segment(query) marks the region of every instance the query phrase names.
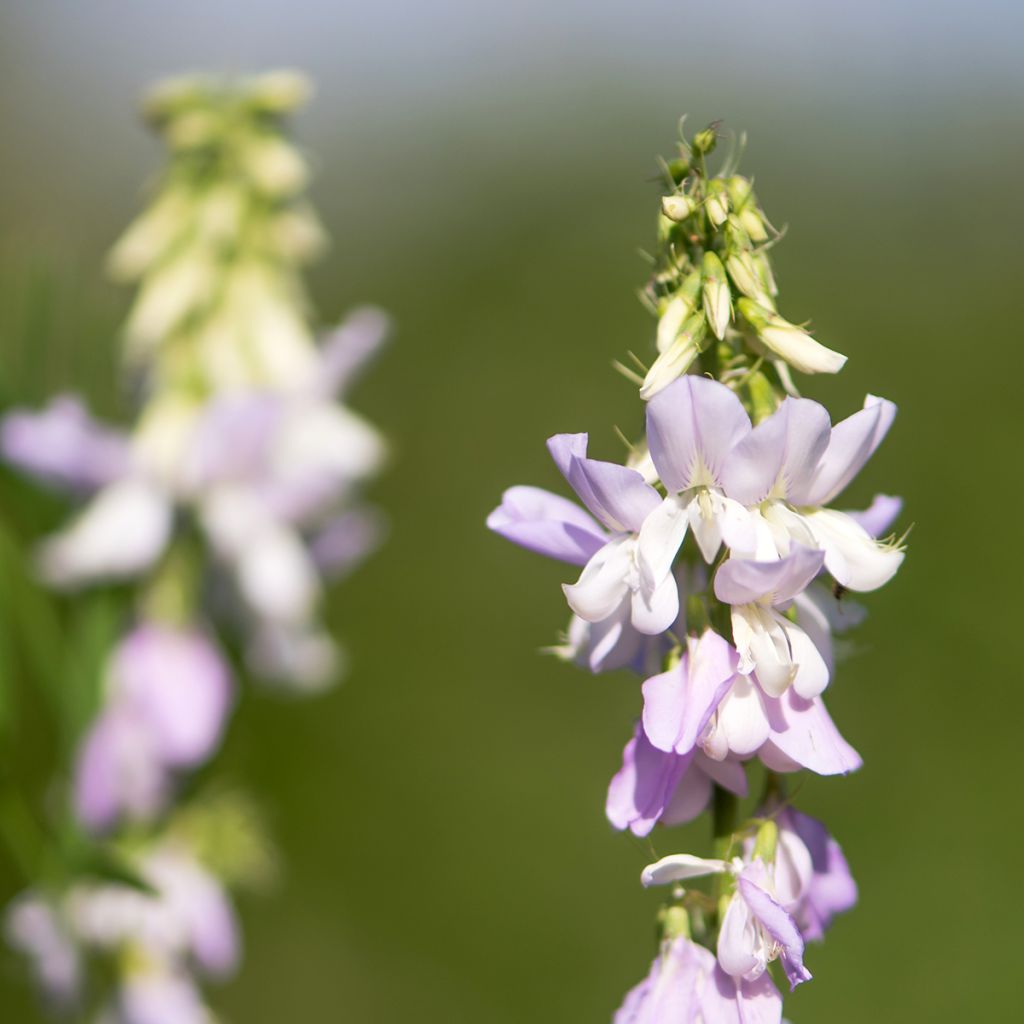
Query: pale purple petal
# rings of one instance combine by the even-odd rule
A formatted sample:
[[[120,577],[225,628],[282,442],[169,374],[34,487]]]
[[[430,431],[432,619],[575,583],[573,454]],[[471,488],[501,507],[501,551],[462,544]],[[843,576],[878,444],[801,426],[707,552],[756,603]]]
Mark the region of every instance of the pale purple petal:
[[[133,972],[127,975],[118,1002],[117,1024],[209,1024],[210,1016],[192,979],[182,971],[176,972],[169,969],[158,969],[153,971]]]
[[[102,426],[89,415],[77,396],[63,395],[54,398],[44,410],[37,412],[14,410],[0,420],[0,453],[8,462],[52,485],[77,491],[90,492],[128,474],[131,462],[129,442],[121,432]]]
[[[622,767],[611,781],[606,802],[606,815],[613,826],[621,830],[628,829],[636,836],[647,836],[662,816],[687,769],[693,754],[682,756],[660,751],[651,745],[638,722],[635,733],[624,749]]]
[[[379,309],[372,307],[362,307],[351,312],[340,325],[327,336],[322,345],[318,379],[313,383],[317,393],[324,396],[339,395],[344,393],[381,349],[388,335],[390,326],[389,318]]]
[[[795,917],[806,941],[820,940],[835,915],[851,909],[857,902],[858,890],[840,846],[820,821],[790,808],[785,808],[778,816],[779,828],[793,831],[805,845],[811,857],[813,873]]]
[[[714,968],[714,959],[710,952],[683,937],[678,937],[665,947],[653,964],[648,977],[631,991],[613,1019],[613,1024],[698,1024],[701,1020],[700,994],[709,982]]]
[[[489,528],[505,538],[527,549],[548,557],[582,566],[604,545],[608,538],[604,529],[585,511],[572,501],[539,488],[526,486],[517,486],[504,491],[501,505],[488,516],[487,523]]]
[[[231,700],[231,681],[228,669],[216,648],[199,632],[145,624],[132,632],[119,646],[113,661],[114,701],[130,706],[149,733],[158,755],[166,764],[177,767],[194,766],[204,761],[213,753],[220,739]]]
[[[568,478],[570,484],[596,518],[611,530],[638,533],[647,515],[660,504],[662,499],[656,490],[646,483],[639,472],[618,464],[574,456],[570,462]]]
[[[87,829],[96,832],[108,830],[123,813],[141,820],[152,818],[163,806],[170,788],[170,778],[156,748],[156,744],[145,723],[128,708],[115,706],[102,713],[86,734],[77,754],[74,782],[74,804],[76,816]]]
[[[846,774],[861,767],[862,761],[859,755],[842,737],[829,715],[820,697],[806,701],[791,689],[781,697],[764,699],[771,729],[769,740],[758,754],[766,764],[776,770],[793,770],[783,765],[794,763],[821,775]]]
[[[647,434],[650,453],[662,481],[670,492],[681,492],[696,484],[719,485],[726,457],[735,444],[751,431],[750,420],[737,396],[724,385],[700,376],[685,375],[658,393],[647,405]]]
[[[768,973],[763,973],[755,981],[743,981],[733,978],[716,965],[713,973],[704,987],[701,1000],[704,1024],[780,1024],[782,1017],[782,998]]]
[[[896,407],[892,402],[869,395],[862,410],[852,415],[832,428],[830,441],[805,492],[792,497],[797,504],[826,505],[849,484],[881,443],[890,428],[896,413]]]
[[[715,576],[714,587],[716,597],[723,602],[734,605],[752,603],[767,599],[773,606],[783,606],[804,590],[819,573],[824,563],[824,553],[795,545],[790,553],[782,559],[767,562],[730,558],[721,566]]]
[[[694,767],[708,776],[717,785],[741,797],[747,797],[748,787],[746,772],[744,766],[741,762],[730,759],[719,761],[710,758],[698,751],[695,758]]]
[[[660,823],[669,827],[688,823],[700,815],[710,803],[712,792],[712,782],[708,775],[699,769],[693,760],[677,785],[675,791],[660,817]]]
[[[812,400],[787,398],[777,410],[737,443],[727,457],[722,473],[723,488],[728,496],[746,505],[756,505],[767,497],[788,498],[792,495],[804,493],[815,469],[828,444],[830,433],[830,423],[827,410]]]
[[[755,864],[744,870],[737,881],[738,892],[760,924],[781,947],[780,958],[792,990],[812,977],[803,963],[804,942],[796,923],[788,912],[767,892],[757,882],[759,864]]]
[[[559,434],[551,436],[546,443],[553,460],[563,476],[568,482],[571,462],[574,457],[586,457],[588,445],[588,433],[577,433],[575,434]]]
[[[887,532],[902,510],[903,502],[899,497],[882,494],[877,494],[868,508],[862,511],[852,511],[845,513],[858,524],[871,536],[877,538],[883,536]]]
[[[685,754],[692,750],[703,732],[713,712],[728,689],[736,670],[736,656],[734,648],[709,629],[696,644],[691,643],[690,648],[673,669],[647,680],[642,687],[644,699],[643,724],[645,732],[653,745],[660,750]]]

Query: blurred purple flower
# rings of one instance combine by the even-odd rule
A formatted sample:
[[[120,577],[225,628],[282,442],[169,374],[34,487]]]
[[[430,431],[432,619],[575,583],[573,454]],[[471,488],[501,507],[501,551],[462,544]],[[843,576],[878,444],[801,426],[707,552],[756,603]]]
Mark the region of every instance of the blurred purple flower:
[[[46,408],[38,412],[15,410],[7,414],[0,423],[0,452],[8,462],[54,486],[88,493],[117,479],[129,471],[131,456],[127,438],[121,432],[103,426],[91,418],[79,398],[72,394],[54,397]]]
[[[84,825],[94,830],[108,829],[123,814],[143,820],[159,812],[169,792],[174,771],[194,767],[208,759],[217,748],[231,701],[231,674],[215,647],[199,632],[149,624],[138,627],[123,640],[111,659],[108,701],[86,736],[79,752],[75,782],[75,808]]]

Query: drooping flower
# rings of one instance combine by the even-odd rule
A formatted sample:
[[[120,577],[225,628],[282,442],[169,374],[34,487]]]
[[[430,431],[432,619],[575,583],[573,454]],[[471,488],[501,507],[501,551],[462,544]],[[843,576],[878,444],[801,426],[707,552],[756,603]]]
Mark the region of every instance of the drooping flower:
[[[718,962],[722,969],[735,980],[754,981],[763,976],[770,961],[780,959],[792,989],[812,977],[803,964],[804,940],[794,919],[777,898],[772,871],[758,855],[746,862],[738,857],[728,861],[701,858],[686,854],[675,854],[665,857],[644,869],[641,882],[646,886],[661,885],[714,874],[724,874],[731,877],[735,885],[735,892],[724,913],[718,941]]]

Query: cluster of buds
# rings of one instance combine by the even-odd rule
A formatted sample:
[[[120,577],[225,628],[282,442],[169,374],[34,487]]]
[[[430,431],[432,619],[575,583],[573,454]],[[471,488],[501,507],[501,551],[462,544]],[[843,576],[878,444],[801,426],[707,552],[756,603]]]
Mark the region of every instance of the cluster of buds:
[[[98,712],[77,743],[71,804],[76,824],[101,845],[120,852],[123,835],[143,830],[157,849],[184,779],[215,755],[238,692],[229,652],[238,648],[252,674],[292,690],[315,691],[331,684],[342,672],[341,650],[320,622],[319,609],[327,583],[355,567],[380,539],[381,521],[360,497],[364,483],[381,468],[386,448],[378,431],[341,401],[386,337],[387,320],[377,309],[359,309],[321,340],[316,337],[298,272],[324,242],[316,217],[301,197],[308,175],[305,160],[284,134],[284,119],[309,91],[301,77],[281,72],[230,84],[192,77],[161,84],[147,101],[146,112],[166,144],[170,159],[150,205],[115,246],[110,261],[115,276],[139,285],[125,328],[125,365],[142,400],[131,425],[122,430],[93,421],[78,397],[62,395],[41,411],[14,410],[0,423],[0,450],[7,461],[77,500],[79,506],[69,524],[41,542],[38,573],[50,586],[68,591],[111,581],[124,587],[132,606],[120,641],[109,655]],[[160,976],[181,991],[189,964],[208,967],[198,949],[161,960]],[[112,1020],[145,1024],[154,1018],[123,1008]],[[71,929],[85,947],[95,943],[89,930]],[[136,949],[140,944],[126,933],[113,944]],[[183,1010],[174,1021],[206,1020]],[[39,908],[17,912],[31,921],[39,919]],[[135,954],[116,961],[136,966]],[[95,902],[75,896],[76,908]]]
[[[660,249],[656,269],[644,292],[645,300],[658,317],[657,344],[658,356],[642,380],[641,397],[650,399],[677,377],[689,371],[703,354],[703,363],[717,368],[723,380],[737,374],[745,378],[744,390],[752,403],[772,393],[772,384],[764,371],[765,363],[775,371],[775,381],[787,393],[795,393],[788,367],[807,373],[838,373],[846,358],[815,341],[805,330],[781,317],[776,307],[777,288],[768,252],[779,236],[761,210],[751,181],[727,166],[721,175],[708,176],[707,159],[718,139],[712,129],[696,134],[691,146],[681,142],[680,156],[665,166],[672,191],[662,197],[658,228]]]
[[[710,177],[706,159],[716,143],[714,128],[699,133],[667,171],[657,271],[646,292],[658,315],[658,357],[642,383],[647,428],[622,464],[592,459],[586,434],[559,434],[547,442],[555,464],[584,507],[537,487],[512,487],[488,520],[492,530],[528,549],[583,568],[577,581],[562,587],[573,615],[560,655],[594,672],[628,669],[640,677],[641,712],[608,791],[607,816],[613,827],[646,837],[655,827],[682,824],[711,809],[715,857],[672,854],[643,871],[644,885],[671,884],[674,892],[662,914],[663,944],[649,978],[630,993],[615,1023],[675,1020],[706,1024],[755,1020],[778,1024],[783,1005],[769,968],[777,960],[792,988],[812,977],[803,962],[805,942],[819,939],[834,915],[853,906],[857,892],[841,852],[820,823],[797,812],[784,796],[787,773],[847,774],[862,762],[828,715],[822,695],[836,673],[834,634],[859,623],[863,614],[844,594],[873,591],[892,579],[905,556],[899,541],[882,538],[901,509],[899,500],[882,494],[863,512],[846,512],[830,507],[882,442],[896,414],[892,403],[869,394],[862,409],[833,426],[824,406],[796,395],[789,370],[835,372],[845,361],[775,312],[776,289],[765,249],[775,236],[746,181],[730,165]],[[746,820],[739,813],[753,774],[766,780],[760,804]]]

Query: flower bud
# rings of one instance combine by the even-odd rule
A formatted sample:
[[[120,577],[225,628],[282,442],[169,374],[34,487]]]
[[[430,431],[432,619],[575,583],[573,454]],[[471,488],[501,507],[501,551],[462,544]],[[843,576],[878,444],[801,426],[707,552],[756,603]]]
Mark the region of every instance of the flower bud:
[[[664,352],[675,339],[679,333],[685,320],[692,315],[696,308],[697,297],[700,293],[702,285],[702,275],[695,271],[688,276],[678,290],[666,304],[661,312],[657,330],[656,345],[658,352]]]
[[[640,395],[643,400],[648,400],[674,380],[686,372],[700,353],[706,330],[706,321],[703,313],[697,313],[684,324],[682,330],[654,362],[646,376],[640,390]]]
[[[779,831],[774,820],[769,819],[762,824],[758,830],[755,841],[754,855],[769,863],[774,862],[778,845]]]
[[[663,908],[659,915],[659,919],[663,937],[670,940],[682,936],[690,939],[691,933],[689,915],[684,907],[675,905]]]
[[[747,252],[738,252],[729,256],[726,261],[726,265],[729,275],[738,288],[744,295],[769,308],[773,305],[771,297],[766,290],[758,272],[758,268],[751,253]]]
[[[242,159],[249,176],[260,190],[271,196],[283,197],[295,194],[305,186],[308,176],[305,162],[294,147],[279,137],[266,135],[253,138],[245,147]]]
[[[300,72],[289,70],[279,70],[259,75],[249,83],[248,96],[253,103],[266,112],[276,114],[287,113],[304,104],[309,98],[312,92],[312,86],[308,78]]]
[[[672,181],[677,186],[681,184],[690,173],[690,162],[682,156],[668,163],[667,168]]]
[[[845,356],[822,345],[801,329],[790,323],[777,314],[744,296],[737,301],[737,308],[741,314],[753,327],[761,343],[796,369],[806,373],[834,373],[839,371],[847,361]]]
[[[711,153],[715,149],[717,142],[717,137],[714,123],[705,129],[699,132],[694,136],[692,144],[694,150],[699,153],[706,155]]]
[[[662,197],[662,213],[671,220],[678,223],[684,220],[692,214],[695,208],[693,200],[682,192],[668,196]]]
[[[740,175],[733,175],[726,181],[726,185],[731,204],[734,210],[741,211],[752,198],[752,181]]]
[[[729,202],[727,190],[721,179],[712,179],[708,184],[708,193],[705,205],[708,217],[714,227],[718,228],[727,221],[729,210]]]
[[[768,234],[763,217],[760,212],[752,205],[748,205],[738,213],[738,220],[751,239],[755,242],[762,242],[768,238]]]
[[[717,338],[723,340],[731,315],[731,295],[724,268],[718,256],[713,251],[704,253],[703,262],[703,309],[709,325]]]

